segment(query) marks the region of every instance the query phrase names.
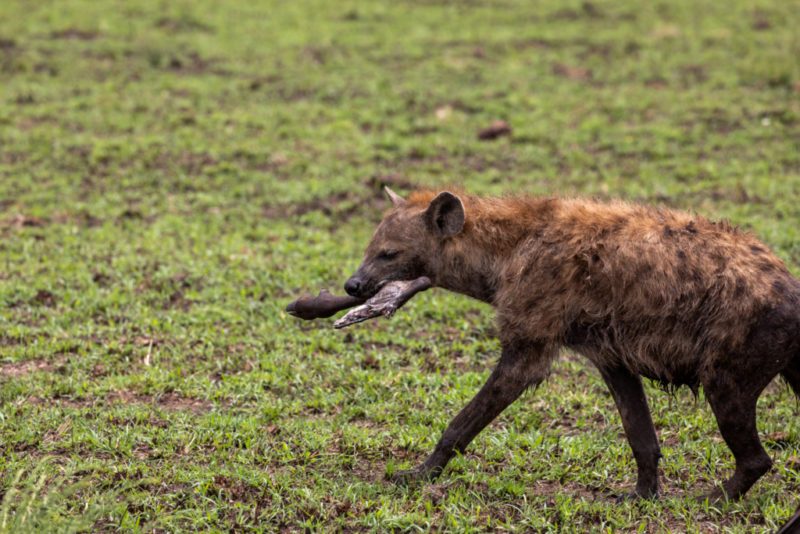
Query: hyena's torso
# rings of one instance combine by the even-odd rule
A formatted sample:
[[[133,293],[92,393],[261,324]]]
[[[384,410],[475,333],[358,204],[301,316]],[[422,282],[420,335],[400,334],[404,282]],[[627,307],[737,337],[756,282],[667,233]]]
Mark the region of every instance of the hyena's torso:
[[[779,308],[799,318],[800,285],[781,261],[753,236],[723,223],[714,223],[696,215],[619,203],[608,205],[581,200],[547,200],[536,224],[532,224],[502,266],[494,299],[504,331],[557,340],[594,360],[623,364],[639,374],[668,383],[696,386],[711,369],[747,344],[747,337],[755,323]]]

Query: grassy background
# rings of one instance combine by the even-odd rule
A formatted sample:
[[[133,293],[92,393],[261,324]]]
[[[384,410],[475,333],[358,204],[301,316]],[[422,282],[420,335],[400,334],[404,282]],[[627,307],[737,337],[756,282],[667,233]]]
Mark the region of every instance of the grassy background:
[[[798,409],[786,388],[773,384],[760,401],[759,428],[776,466],[741,502],[710,507],[694,500],[731,473],[732,461],[705,402],[683,389],[673,396],[647,387],[664,454],[660,501],[616,504],[614,497],[635,483],[635,466],[612,401],[594,369],[566,353],[547,384],[516,402],[433,484],[407,489],[385,483],[385,475],[423,460],[450,419],[477,391],[498,354],[490,308],[437,290],[422,294],[390,321],[375,320],[338,333],[327,320],[306,324],[283,314],[285,303],[307,290],[342,289],[386,204],[379,187],[387,183],[403,194],[418,185],[461,184],[474,193],[582,194],[669,205],[729,219],[760,236],[799,273],[800,244],[800,3],[794,0],[638,2],[543,0],[365,2],[95,1],[3,1],[0,5],[0,514],[0,529],[276,531],[475,531],[770,532],[794,510],[800,483]],[[511,123],[512,136],[480,142],[476,133],[497,118]]]

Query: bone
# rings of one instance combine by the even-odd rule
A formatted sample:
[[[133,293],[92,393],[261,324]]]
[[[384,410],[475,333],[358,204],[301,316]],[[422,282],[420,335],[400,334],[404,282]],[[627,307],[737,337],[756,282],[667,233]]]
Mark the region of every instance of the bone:
[[[416,294],[431,287],[432,283],[426,276],[414,280],[406,281],[396,281],[388,283],[381,288],[378,293],[361,305],[355,308],[336,321],[333,326],[338,329],[346,327],[375,317],[382,316],[389,318],[402,306]]]

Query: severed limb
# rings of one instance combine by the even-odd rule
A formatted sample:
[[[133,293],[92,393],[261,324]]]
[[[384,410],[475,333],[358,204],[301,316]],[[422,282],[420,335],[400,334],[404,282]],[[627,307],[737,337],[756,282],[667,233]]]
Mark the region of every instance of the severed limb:
[[[333,295],[324,289],[315,297],[308,293],[293,301],[287,305],[286,311],[293,316],[306,320],[310,320],[318,318],[327,318],[342,310],[354,307],[365,302],[365,300],[350,296],[343,296]]]
[[[403,305],[416,294],[427,289],[433,285],[428,277],[421,277],[415,280],[405,281],[395,281],[386,284],[372,297],[363,304],[350,311],[334,323],[334,327],[338,329],[382,315],[387,318],[391,317],[397,309]]]
[[[417,279],[408,281],[398,281],[387,283],[370,299],[366,300],[350,296],[340,296],[334,295],[323,289],[316,297],[308,293],[293,301],[286,307],[286,311],[293,316],[306,320],[329,317],[342,310],[359,306],[334,323],[334,327],[340,328],[378,316],[390,317],[398,309],[417,293],[431,287],[432,283],[426,276]]]

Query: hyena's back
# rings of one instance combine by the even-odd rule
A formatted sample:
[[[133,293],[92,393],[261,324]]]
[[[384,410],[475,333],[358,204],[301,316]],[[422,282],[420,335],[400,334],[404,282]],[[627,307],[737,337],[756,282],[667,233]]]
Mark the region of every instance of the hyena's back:
[[[497,297],[500,320],[513,329],[528,330],[532,336],[556,338],[595,361],[619,362],[639,374],[673,384],[698,385],[721,365],[728,366],[732,357],[745,357],[756,337],[770,337],[778,352],[788,352],[800,337],[800,282],[787,271],[783,262],[751,234],[739,230],[726,223],[716,223],[695,215],[668,210],[616,203],[609,205],[580,200],[562,200],[551,203],[546,224],[537,224],[519,244],[511,261],[506,264]],[[744,373],[748,363],[739,363]]]

